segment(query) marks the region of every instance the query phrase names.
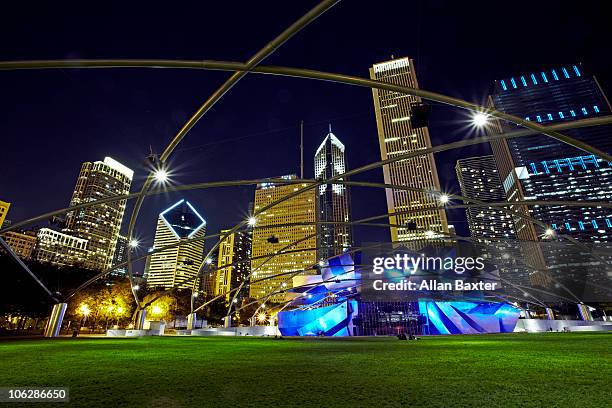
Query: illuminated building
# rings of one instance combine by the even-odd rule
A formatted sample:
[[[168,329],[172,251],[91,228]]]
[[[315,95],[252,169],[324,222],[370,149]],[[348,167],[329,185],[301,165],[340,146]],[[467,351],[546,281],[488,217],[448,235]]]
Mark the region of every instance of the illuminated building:
[[[319,208],[319,221],[329,223],[318,225],[319,246],[318,259],[324,260],[334,255],[340,254],[352,246],[351,229],[349,225],[331,224],[333,222],[347,223],[350,219],[349,208],[349,192],[348,187],[340,184],[324,184],[318,188]],[[345,147],[331,131],[331,124],[330,130],[316,152],[314,158],[315,180],[323,180],[346,172],[345,155]]]
[[[234,293],[228,293],[233,289],[237,288],[247,279],[250,272],[250,264],[252,240],[252,232],[237,231],[226,238],[219,246],[218,251],[217,265],[218,269],[216,274],[214,296],[225,294],[228,302],[234,295]],[[239,305],[248,294],[248,286],[246,283],[243,288],[236,298]],[[224,230],[220,233],[225,234],[229,230]]]
[[[10,207],[10,203],[6,202],[0,200],[0,228],[1,228],[3,224],[7,214]]]
[[[127,256],[128,244],[127,237],[120,234],[118,236],[113,257],[113,261],[112,263],[113,267],[117,265],[121,264],[127,261]],[[124,274],[127,272],[127,268],[128,267],[124,266],[113,270],[112,274]]]
[[[91,268],[101,270],[109,269],[112,265],[115,250],[126,205],[126,200],[121,200],[84,208],[67,214],[65,231],[75,236],[88,241],[89,258],[88,262]],[[88,162],[83,163],[80,172],[70,204],[71,206],[129,193],[133,175],[133,171],[110,157],[106,157],[104,161]]]
[[[317,262],[316,246],[317,242],[315,225],[317,210],[317,189],[310,189],[267,210],[258,215],[253,233],[252,254],[253,259],[251,263],[251,279],[249,297],[254,298],[263,298],[274,292],[292,288],[292,276],[316,274],[313,267]],[[309,184],[290,184],[286,185],[267,183],[261,183],[256,187],[254,206],[255,212],[304,187]],[[270,302],[281,302],[285,300],[285,293],[280,293],[269,297]],[[281,250],[289,253],[279,254],[268,260],[267,255],[272,255]],[[297,224],[301,223],[309,225],[300,225],[272,226],[274,225]],[[296,179],[295,175],[282,177],[288,179]],[[303,269],[308,269],[302,273],[295,272]]]
[[[4,240],[11,248],[16,255],[23,259],[29,259],[32,257],[37,241],[36,233],[31,231],[23,233],[18,232],[14,231],[7,231],[3,236]]]
[[[170,245],[176,245],[175,247],[166,249],[151,255],[145,273],[148,287],[167,289],[174,288],[191,288],[203,260],[204,239],[193,242],[185,242],[191,239],[204,238],[206,230],[206,221],[188,201],[182,199],[159,214],[153,249],[154,250]]]
[[[427,125],[421,120],[417,120],[416,112],[421,111],[422,105],[421,98],[382,89],[372,89],[381,155],[383,161],[399,155],[422,150],[431,147]],[[442,209],[438,209],[439,205],[436,195],[432,194],[393,189],[386,189],[387,205],[390,216],[390,224],[403,226],[390,228],[392,241],[408,241],[433,237],[430,232],[426,238],[425,231],[448,233],[446,214]],[[384,179],[385,183],[440,191],[440,184],[433,155],[427,154],[383,166]],[[375,80],[400,86],[418,88],[417,80],[413,61],[407,57],[375,64],[370,69],[370,77]],[[392,215],[390,214],[411,211],[411,214]]]
[[[497,202],[504,201],[506,197],[493,156],[492,155],[468,158],[457,160],[456,171],[461,190],[461,194],[465,197],[484,201]],[[466,209],[466,213],[471,236],[483,240],[506,238],[515,238],[513,222],[510,215],[503,211],[499,207],[478,207]]]
[[[609,201],[612,197],[612,175],[609,163],[547,136],[538,135],[497,141],[491,143],[508,201],[531,200]],[[495,82],[495,92],[490,97],[490,103],[497,109],[544,125],[609,115],[611,108],[602,90],[594,77],[587,74],[580,65],[568,65],[542,71],[527,73]],[[598,243],[610,241],[612,215],[608,209],[591,207],[546,206],[520,210],[530,212],[532,216],[552,227],[581,241]],[[563,131],[564,133],[609,153],[612,151],[611,126],[594,126]],[[522,220],[515,219],[517,234],[521,239],[535,240],[542,231],[537,231]],[[516,125],[496,122],[498,132],[514,130]]]
[[[40,262],[47,262],[61,266],[79,266],[88,267],[88,242],[87,240],[47,228],[41,228],[37,233],[36,260]]]

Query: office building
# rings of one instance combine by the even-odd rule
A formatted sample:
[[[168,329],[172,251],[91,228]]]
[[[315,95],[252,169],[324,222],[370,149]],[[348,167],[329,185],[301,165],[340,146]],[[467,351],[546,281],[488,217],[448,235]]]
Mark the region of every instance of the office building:
[[[220,245],[218,249],[217,265],[218,269],[216,273],[214,296],[225,295],[226,301],[230,301],[234,296],[230,291],[239,287],[244,283],[241,290],[236,297],[238,304],[241,304],[244,298],[248,297],[249,288],[248,284],[248,280],[251,264],[252,231],[238,231],[228,236]],[[229,230],[222,230],[221,233],[224,234]]]
[[[40,262],[46,262],[61,266],[69,266],[88,267],[88,242],[87,240],[47,228],[41,228],[37,233],[36,260]]]
[[[88,263],[91,268],[99,270],[106,270],[112,266],[114,254],[126,205],[126,200],[120,200],[84,208],[67,214],[65,232],[88,241],[89,259]],[[83,163],[70,204],[71,206],[129,193],[133,175],[133,171],[110,157],[106,157],[104,161],[88,162]]]
[[[204,237],[206,230],[206,221],[188,201],[182,199],[159,214],[155,236],[153,250],[159,249],[169,245],[175,246],[151,255],[145,273],[147,284],[150,288],[160,288],[165,289],[176,288],[180,289],[192,287],[203,261],[204,239],[188,242],[191,240]]]
[[[310,189],[263,212],[256,217],[256,225],[253,232],[251,274],[249,297],[274,302],[283,302],[285,298],[284,290],[291,288],[294,276],[312,275],[316,273],[314,267],[317,263],[317,236],[315,223],[317,216],[317,189]],[[305,184],[286,184],[262,183],[257,186],[255,193],[254,209],[256,213],[267,206],[309,185]],[[282,177],[291,180],[297,180],[295,175]],[[267,257],[276,254],[272,259]]]
[[[32,231],[22,232],[13,231],[9,231],[3,234],[3,238],[13,251],[17,255],[22,259],[27,260],[31,259],[36,246],[37,241],[36,232]]]
[[[456,162],[456,172],[460,187],[462,196],[486,202],[500,202],[505,201],[506,197],[493,156],[489,155],[462,159]],[[511,216],[500,207],[476,207],[466,209],[466,215],[471,236],[480,240],[488,241],[502,239],[515,238],[514,227]]]
[[[379,142],[382,160],[386,160],[400,155],[418,151],[431,147],[428,129],[422,118],[423,114],[423,105],[420,97],[380,89],[372,89]],[[418,240],[438,236],[428,231],[448,234],[448,229],[446,215],[443,209],[439,209],[439,195],[435,194],[387,188],[386,193],[390,224],[400,226],[391,228],[391,237],[393,242]],[[433,155],[427,154],[383,166],[384,183],[437,191],[440,191],[440,184]],[[418,84],[413,61],[408,58],[400,58],[372,65],[370,69],[370,77],[375,80],[400,86],[418,88]]]
[[[543,134],[497,141],[491,144],[508,201],[533,200],[608,201],[612,198],[612,175],[609,163]],[[500,111],[545,125],[609,115],[611,111],[610,104],[594,76],[590,75],[579,65],[565,65],[541,71],[526,73],[496,81],[490,104]],[[612,215],[607,208],[555,206],[517,208],[522,212],[531,215],[550,226],[581,241],[597,243],[609,241],[612,228],[610,221]],[[595,126],[563,131],[563,133],[585,142],[608,153],[612,152],[612,128],[608,126]],[[517,234],[521,239],[536,240],[543,232],[520,219],[515,219]],[[494,130],[501,132],[515,130],[515,125],[497,121],[493,124]]]
[[[113,256],[113,260],[112,265],[114,267],[123,263],[127,261],[128,240],[126,236],[120,234],[118,237]],[[122,266],[113,270],[112,274],[117,275],[124,275],[127,271],[127,266]]]
[[[319,241],[318,259],[324,260],[332,256],[340,254],[350,248],[352,244],[351,227],[347,224],[350,220],[349,204],[350,200],[348,187],[341,184],[324,184],[318,188],[319,210],[319,219],[322,223],[317,226]],[[315,180],[322,180],[337,176],[346,172],[345,147],[337,137],[332,133],[330,124],[329,132],[317,150],[314,158]],[[332,224],[336,221],[340,224]],[[345,178],[340,178],[341,182]]]

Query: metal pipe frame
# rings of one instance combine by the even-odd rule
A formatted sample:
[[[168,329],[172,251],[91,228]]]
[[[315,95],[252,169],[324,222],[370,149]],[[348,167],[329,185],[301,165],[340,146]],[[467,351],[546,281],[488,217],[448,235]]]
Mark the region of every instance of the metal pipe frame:
[[[545,127],[508,114],[467,102],[463,100],[423,90],[398,86],[354,76],[288,67],[256,66],[302,28],[336,3],[336,1],[324,1],[291,26],[244,64],[235,62],[217,61],[124,60],[85,60],[0,62],[0,69],[99,68],[141,67],[156,68],[181,68],[234,71],[233,75],[206,101],[181,129],[161,155],[159,160],[163,164],[188,132],[211,107],[237,82],[248,73],[270,74],[327,81],[371,88],[383,89],[416,96],[433,101],[477,112],[482,112],[499,119],[514,123],[527,129],[528,133],[522,135],[526,136],[531,134],[542,133],[611,162],[612,156],[587,144],[557,132],[562,127],[557,125]],[[261,210],[257,214],[322,184],[408,158],[456,148],[461,146],[462,141],[435,147],[445,147],[437,151],[433,148],[420,151],[413,155],[409,154],[396,157],[385,161],[374,163],[332,178],[314,183],[273,203]],[[137,215],[152,182],[152,174],[149,174],[140,193],[136,194],[137,200],[128,228],[128,238],[132,237]],[[516,131],[513,136],[483,138],[479,141],[473,140],[466,145],[481,143],[501,138],[520,137],[522,131]],[[221,239],[209,252],[207,258],[225,238],[243,226],[244,222],[237,225],[225,235]],[[609,118],[597,118],[589,120],[591,125],[610,124]],[[131,254],[128,250],[128,278],[133,282]],[[133,290],[136,303],[140,305],[137,293]],[[571,241],[581,244],[571,237],[566,237]],[[579,127],[578,125],[565,128]]]

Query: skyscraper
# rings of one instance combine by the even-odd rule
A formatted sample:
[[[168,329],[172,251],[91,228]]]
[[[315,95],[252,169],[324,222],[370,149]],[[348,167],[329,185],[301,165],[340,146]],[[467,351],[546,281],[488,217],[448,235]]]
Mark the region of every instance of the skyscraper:
[[[544,135],[496,141],[491,144],[508,201],[525,200],[552,200],[609,201],[612,197],[612,169],[608,162]],[[501,111],[546,125],[605,115],[609,115],[611,111],[610,105],[595,78],[587,73],[578,65],[568,65],[542,71],[527,73],[496,81],[494,91],[490,98],[490,104]],[[612,215],[606,208],[555,206],[544,206],[529,208],[518,208],[525,213],[530,212],[535,218],[582,241],[599,242],[609,241],[612,231]],[[562,132],[609,153],[612,151],[611,126],[596,126],[569,130]],[[521,239],[534,240],[542,233],[521,219],[515,219],[517,234]],[[498,132],[513,130],[516,126],[503,122],[497,122],[493,125]]]
[[[311,275],[317,273],[312,268],[317,262],[317,254],[316,249],[317,241],[315,224],[317,211],[317,196],[316,189],[311,189],[271,208],[258,215],[253,233],[252,256],[251,269],[250,297],[260,299],[274,292],[292,288],[292,276]],[[295,184],[283,185],[271,183],[262,183],[257,186],[255,193],[254,210],[258,211],[270,204],[308,185],[308,184]],[[285,293],[279,293],[269,297],[269,302],[281,302],[285,300]],[[266,256],[271,256],[281,250],[286,253],[277,255],[270,259]],[[296,179],[296,175],[282,177],[289,179]],[[296,272],[308,268],[305,272]],[[302,223],[307,225],[295,225]]]
[[[127,236],[119,234],[114,252],[112,265],[114,267],[127,261],[127,255],[128,245]],[[117,268],[113,270],[112,274],[121,275],[125,274],[127,271],[127,266],[122,266],[124,267]]]
[[[100,270],[109,269],[112,265],[113,257],[127,201],[121,200],[88,207],[67,214],[65,232],[88,241],[89,258],[88,263],[89,267]],[[110,157],[106,157],[104,161],[88,162],[83,163],[70,204],[72,206],[114,196],[128,194],[131,186],[133,171]]]
[[[324,184],[318,188],[319,210],[319,220],[328,224],[318,224],[317,228],[319,241],[318,259],[323,260],[341,253],[351,247],[352,241],[351,226],[344,224],[330,224],[334,222],[346,223],[350,221],[349,204],[349,190],[346,185],[336,184]],[[314,160],[315,180],[323,180],[346,172],[345,153],[345,147],[331,131],[331,124],[329,132],[315,153]]]
[[[416,119],[416,113],[422,105],[421,98],[386,90],[372,89],[379,141],[382,160],[432,147],[427,126]],[[426,238],[426,231],[448,233],[447,219],[444,210],[439,209],[438,197],[434,194],[393,189],[387,189],[386,194],[390,223],[401,227],[391,227],[391,241],[408,241]],[[385,183],[440,191],[440,184],[433,155],[428,154],[382,166]],[[418,88],[418,84],[413,61],[407,57],[375,64],[370,69],[370,77],[375,80],[401,86]],[[410,214],[392,214],[410,211]]]
[[[191,288],[201,266],[203,259],[204,240],[192,242],[184,242],[190,239],[204,237],[206,230],[206,221],[188,201],[182,199],[159,214],[153,249],[155,250],[170,245],[182,243],[184,244],[169,248],[151,255],[145,273],[148,287],[168,289],[173,288]]]
[[[252,235],[251,231],[237,231],[226,238],[219,246],[217,264],[218,269],[216,274],[214,294],[216,296],[226,294],[226,301],[229,301],[235,294],[229,292],[233,289],[238,288],[241,284],[247,280],[250,272],[251,263]],[[246,283],[236,297],[238,303],[240,304],[243,298],[248,296],[249,289]],[[221,230],[222,235],[229,230]]]
[[[496,202],[505,201],[506,197],[493,156],[492,155],[468,158],[457,160],[456,171],[462,194],[465,197],[485,201]],[[500,207],[479,207],[466,209],[466,213],[471,236],[483,240],[492,240],[508,238],[515,238],[514,227],[511,217],[507,212],[502,211]]]

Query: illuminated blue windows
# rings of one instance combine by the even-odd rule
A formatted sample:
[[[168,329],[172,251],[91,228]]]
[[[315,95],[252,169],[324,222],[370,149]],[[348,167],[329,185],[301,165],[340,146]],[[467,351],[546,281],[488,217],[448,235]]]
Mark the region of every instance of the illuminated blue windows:
[[[563,119],[564,119],[564,115],[563,112],[558,112],[560,118]]]
[[[552,73],[555,80],[559,80],[559,78],[555,70],[553,68]]]
[[[582,113],[585,115],[589,114],[588,113],[586,108],[584,106],[582,109]]]
[[[501,80],[500,82],[502,87],[504,91],[508,89],[507,88],[506,84],[504,80]]]
[[[607,227],[612,228],[612,223],[610,219],[606,219],[606,223]]]
[[[570,78],[569,74],[566,69],[567,68],[563,67],[562,70],[564,74],[565,78]]]
[[[592,220],[592,223],[593,227],[597,229],[598,227],[597,221],[596,220]]]
[[[533,82],[533,84],[537,85],[538,83],[534,74],[532,72],[531,77],[531,78]]]
[[[584,223],[582,221],[578,221],[579,226],[580,230],[584,230],[585,229],[584,227]]]
[[[538,122],[542,122],[541,116],[540,115],[536,115],[536,118]]]
[[[594,105],[593,108],[595,112],[595,113],[599,113],[600,111],[598,106],[596,105]]]
[[[569,223],[570,222],[567,222],[564,224],[567,230],[571,231],[571,227]]]
[[[517,87],[516,83],[514,79],[515,78],[511,78],[511,83],[514,89],[518,88]]]
[[[570,110],[570,113],[572,117],[575,117],[576,115],[574,110]]]
[[[527,84],[524,76],[521,76],[521,79],[523,86],[527,87]]]
[[[545,83],[548,83],[548,80],[546,75],[545,72],[541,72],[542,79],[543,79]]]
[[[553,120],[553,118],[552,114],[548,113],[547,116],[549,120]]]
[[[581,75],[581,74],[577,66],[575,65],[574,64],[573,68],[577,76],[580,77]]]

